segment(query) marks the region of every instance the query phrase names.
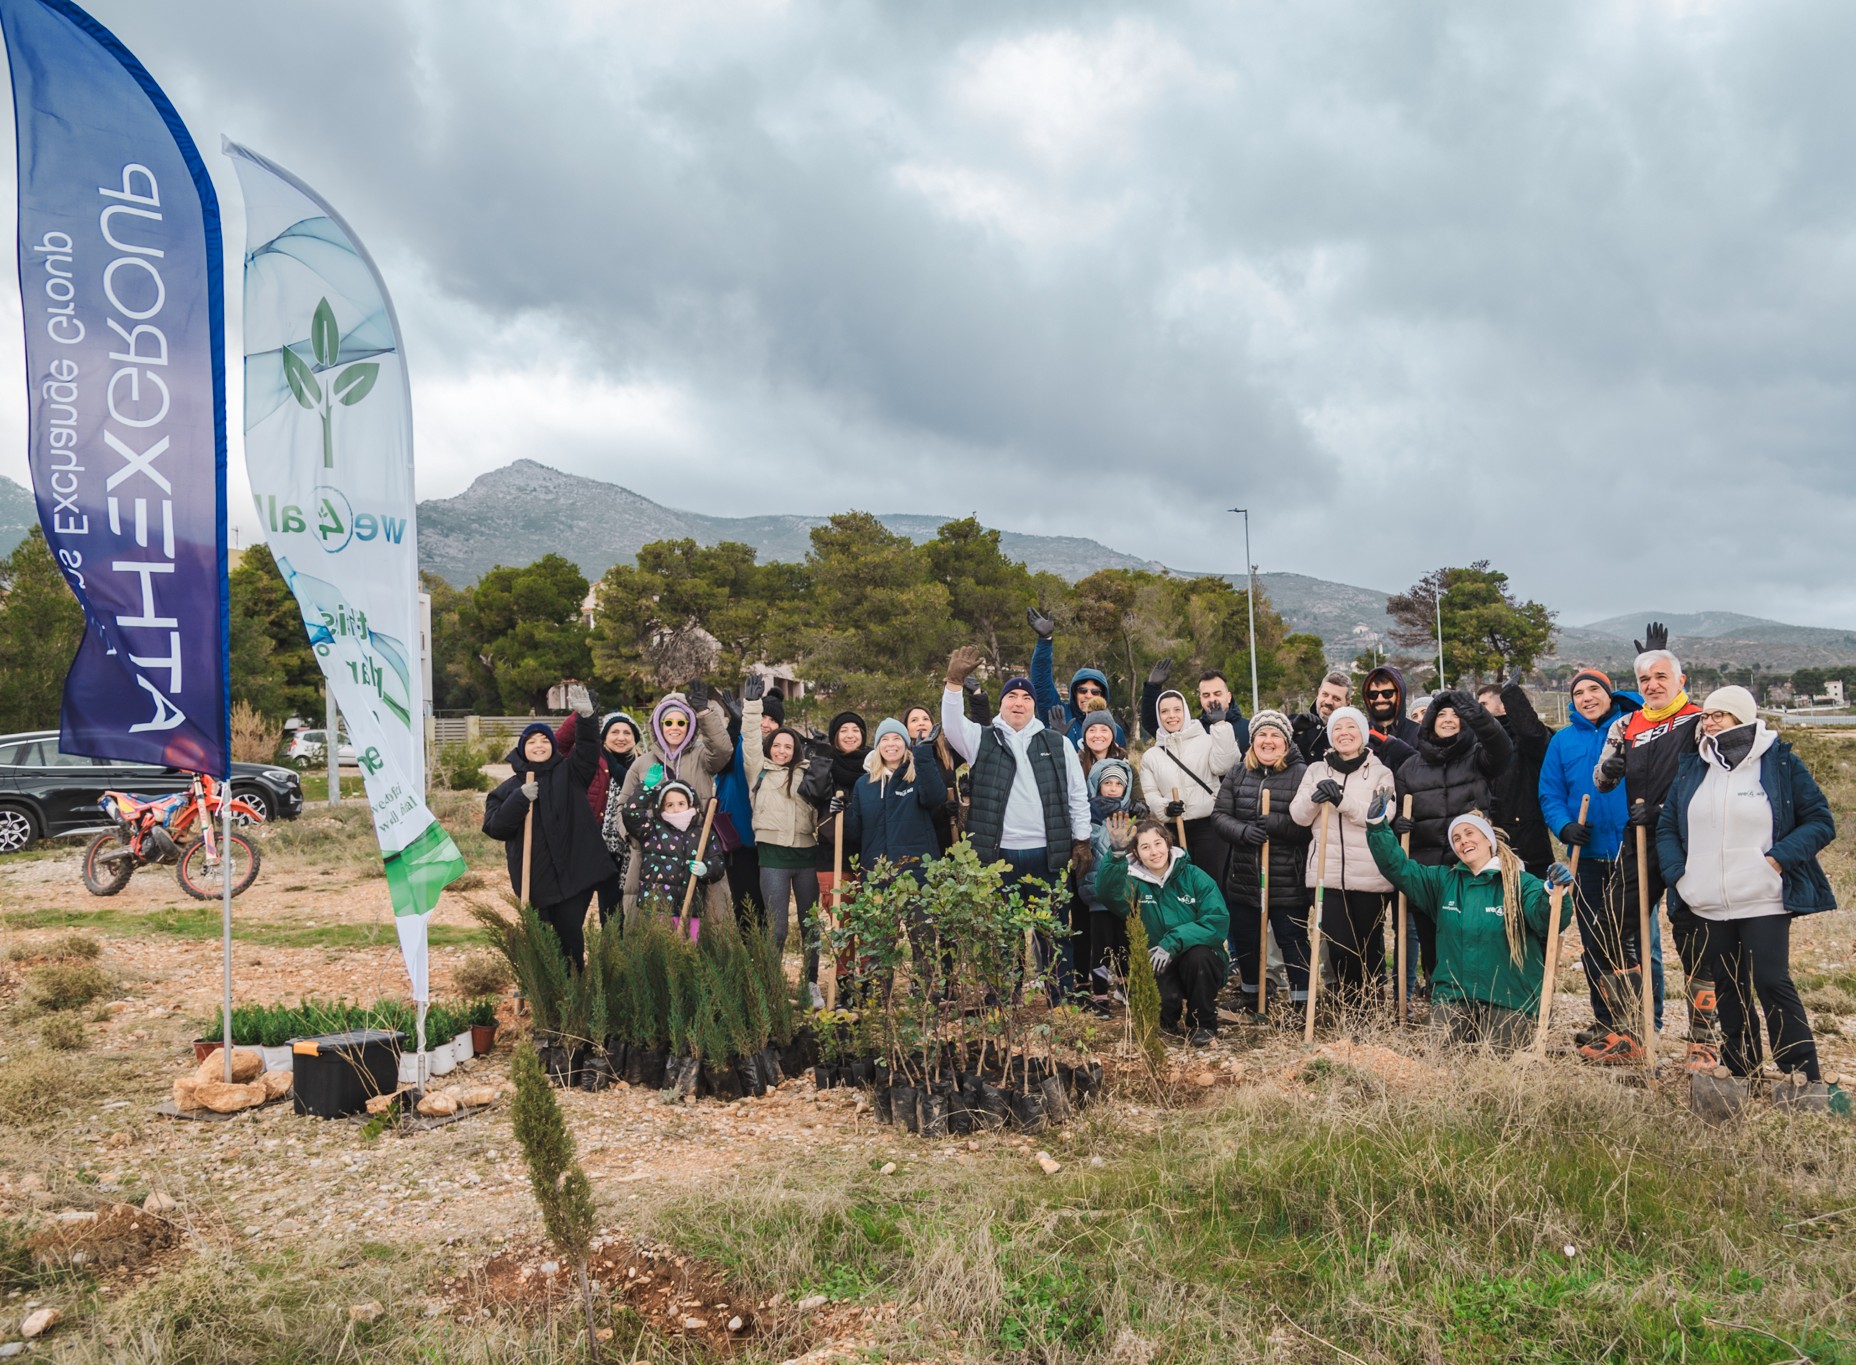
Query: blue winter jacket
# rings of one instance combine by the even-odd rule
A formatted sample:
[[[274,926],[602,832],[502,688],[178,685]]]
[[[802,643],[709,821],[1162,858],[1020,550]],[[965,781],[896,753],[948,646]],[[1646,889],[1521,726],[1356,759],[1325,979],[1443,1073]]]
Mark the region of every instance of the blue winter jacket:
[[[1618,857],[1629,810],[1622,783],[1610,792],[1598,792],[1593,781],[1593,771],[1599,761],[1608,729],[1617,718],[1642,707],[1642,698],[1633,691],[1612,692],[1612,706],[1597,723],[1588,721],[1568,704],[1569,723],[1554,734],[1543,758],[1538,788],[1541,811],[1549,829],[1556,838],[1564,825],[1577,821],[1581,798],[1590,794],[1592,800],[1587,820],[1592,832],[1584,856],[1608,861]]]
[[[715,792],[720,810],[728,815],[740,846],[753,847],[755,843],[751,794],[746,778],[742,742],[738,734],[735,738],[733,760],[729,767],[715,777]]]
[[[925,742],[913,748],[914,781],[905,780],[906,766],[881,784],[869,772],[881,764],[873,750],[865,771],[850,793],[844,812],[846,848],[857,850],[861,868],[870,869],[881,857],[902,868],[940,855],[933,814],[946,806],[947,790],[932,744]]]
[[[1836,909],[1835,895],[1816,855],[1835,838],[1834,818],[1819,785],[1788,743],[1778,739],[1760,758],[1760,782],[1772,809],[1773,841],[1768,855],[1780,864],[1783,907],[1795,916]],[[1686,870],[1689,826],[1688,809],[1706,774],[1706,760],[1699,752],[1684,755],[1666,796],[1655,836],[1659,867],[1667,884],[1671,904],[1680,903],[1675,888]]]
[[[1083,713],[1074,699],[1074,689],[1080,681],[1093,681],[1103,689],[1105,702],[1109,700],[1110,690],[1106,675],[1099,670],[1087,667],[1076,670],[1071,680],[1071,698],[1067,700],[1059,695],[1055,681],[1053,640],[1042,637],[1036,646],[1031,659],[1029,676],[1042,720],[1054,706],[1065,706],[1072,720],[1066,733],[1071,742],[1080,749],[1083,729]],[[1123,728],[1111,715],[1116,745],[1126,746],[1126,738]]]

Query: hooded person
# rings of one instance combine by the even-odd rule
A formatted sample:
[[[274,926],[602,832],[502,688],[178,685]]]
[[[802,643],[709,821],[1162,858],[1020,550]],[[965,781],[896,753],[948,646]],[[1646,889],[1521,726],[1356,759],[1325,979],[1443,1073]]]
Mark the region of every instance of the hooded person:
[[[1613,723],[1642,705],[1635,692],[1618,688],[1602,669],[1583,667],[1570,680],[1566,724],[1552,734],[1542,761],[1537,793],[1543,820],[1568,850],[1581,849],[1571,895],[1582,947],[1581,956],[1594,1023],[1576,1033],[1575,1044],[1588,1061],[1636,1064],[1642,1060],[1637,978],[1642,968],[1636,904],[1621,880],[1619,858],[1629,814],[1623,790],[1598,791],[1593,775]],[[1660,934],[1652,937],[1651,968],[1656,1018],[1660,1022],[1663,999]],[[1586,806],[1586,820],[1579,820],[1582,803]]]
[[[1364,1008],[1377,993],[1384,966],[1384,920],[1391,886],[1374,862],[1366,840],[1368,807],[1379,792],[1392,793],[1395,778],[1369,746],[1370,724],[1357,707],[1336,707],[1327,721],[1329,748],[1322,758],[1307,765],[1289,810],[1296,823],[1311,830],[1304,880],[1306,887],[1323,886],[1321,929],[1344,1008]],[[1325,848],[1318,827],[1323,806],[1331,806]]]
[[[1242,991],[1254,1013],[1267,950],[1260,927],[1264,889],[1263,852],[1268,847],[1267,881],[1270,925],[1290,981],[1291,1002],[1307,999],[1310,900],[1304,877],[1311,830],[1295,821],[1290,809],[1307,768],[1292,738],[1292,721],[1281,711],[1269,709],[1257,712],[1250,720],[1250,747],[1243,761],[1224,776],[1214,806],[1213,819],[1218,833],[1231,850],[1222,891],[1230,913],[1229,940]],[[1264,793],[1269,795],[1269,814],[1262,811]]]
[[[767,923],[767,913],[760,886],[758,852],[752,826],[752,809],[745,767],[744,740],[744,715],[739,700],[726,690],[719,695],[727,715],[728,738],[732,748],[730,764],[715,777],[718,807],[712,839],[713,856],[724,860],[728,892],[731,903],[762,926]],[[759,674],[751,678],[765,686]]]
[[[571,752],[556,747],[551,726],[537,721],[527,726],[506,758],[513,774],[486,796],[482,827],[484,835],[503,842],[513,891],[522,896],[525,849],[529,867],[529,900],[540,919],[554,931],[567,958],[577,966],[584,964],[584,921],[595,887],[612,873],[612,864],[586,794],[599,763],[598,735],[591,723],[592,706],[583,689],[576,689],[580,727]]]
[[[1420,730],[1420,725],[1406,714],[1408,695],[1402,672],[1395,667],[1383,665],[1368,672],[1363,684],[1364,709],[1372,729],[1389,738],[1398,740],[1416,749]]]
[[[1698,748],[1701,709],[1686,692],[1686,678],[1679,660],[1667,647],[1667,629],[1653,621],[1633,665],[1642,707],[1613,721],[1593,777],[1597,790],[1607,793],[1623,786],[1631,827],[1625,831],[1619,857],[1619,876],[1633,911],[1640,889],[1654,911],[1667,887],[1660,865],[1657,832],[1663,802],[1683,759]],[[1688,1034],[1685,1066],[1696,1071],[1710,1071],[1720,1062],[1716,982],[1704,975],[1707,925],[1673,897],[1666,908],[1672,938],[1684,969],[1684,988],[1688,1009]],[[1640,827],[1644,838],[1643,858],[1639,860],[1637,842]]]
[[[622,821],[622,797],[624,781],[632,765],[643,750],[643,734],[635,719],[623,712],[613,712],[601,720],[599,732],[599,765],[588,787],[588,804],[601,826],[602,839],[614,862],[613,872],[595,888],[601,926],[605,925],[622,900],[624,875],[631,846]],[[555,744],[563,753],[574,749],[578,734],[578,713],[571,712],[553,734]]]
[[[1078,668],[1071,677],[1067,697],[1059,696],[1056,685],[1054,663],[1054,619],[1033,607],[1027,611],[1027,617],[1039,640],[1032,653],[1028,677],[1039,716],[1048,717],[1053,708],[1062,707],[1070,720],[1063,732],[1073,745],[1080,747],[1082,736],[1081,724],[1095,699],[1105,708],[1110,705],[1109,683],[1105,673],[1093,667]],[[1126,736],[1121,724],[1111,718],[1116,744],[1126,746]]]
[[[1221,779],[1238,764],[1242,756],[1233,726],[1227,721],[1217,720],[1208,728],[1189,716],[1189,705],[1183,693],[1167,689],[1157,700],[1158,729],[1154,742],[1139,755],[1142,796],[1148,808],[1170,820],[1184,819],[1186,853],[1215,881],[1223,881],[1228,850],[1212,821],[1213,808]]]
[[[1512,757],[1512,744],[1498,720],[1466,693],[1448,690],[1434,697],[1419,732],[1415,755],[1396,771],[1397,810],[1403,812],[1405,798],[1411,798],[1410,857],[1423,866],[1446,866],[1457,860],[1447,833],[1452,819],[1471,810],[1488,812],[1493,806],[1493,785]],[[1417,934],[1424,973],[1428,981],[1436,964],[1435,919],[1414,903],[1409,919]],[[1408,956],[1408,998],[1413,998],[1413,965]],[[1404,833],[1404,816],[1394,817],[1395,832]]]
[[[1539,776],[1552,733],[1541,720],[1522,682],[1522,671],[1517,669],[1506,682],[1490,682],[1477,688],[1474,699],[1494,718],[1511,740],[1512,757],[1493,781],[1491,820],[1530,872],[1540,878],[1554,859],[1551,838],[1538,799]]]
[[[1731,685],[1714,691],[1703,701],[1697,750],[1683,759],[1665,797],[1657,829],[1658,857],[1674,897],[1706,926],[1703,972],[1718,984],[1722,1060],[1734,1076],[1751,1076],[1760,1066],[1754,994],[1763,1008],[1774,1062],[1789,1076],[1799,1076],[1822,1093],[1817,1052],[1806,1012],[1789,971],[1790,930],[1795,917],[1836,909],[1836,899],[1817,856],[1836,836],[1833,814],[1820,788],[1796,753],[1760,721],[1752,694]]]
[[[1135,771],[1125,757],[1103,756],[1089,768],[1087,778],[1091,824],[1092,861],[1077,879],[1077,897],[1086,909],[1088,952],[1082,964],[1087,974],[1094,1011],[1098,1017],[1109,1018],[1114,980],[1126,978],[1126,918],[1107,905],[1098,893],[1098,874],[1110,854],[1108,819],[1115,814],[1132,812]]]
[[[817,809],[801,794],[811,755],[801,735],[781,723],[768,730],[762,723],[769,697],[759,693],[756,674],[744,686],[742,750],[757,851],[761,890],[776,951],[783,951],[792,914],[796,911],[805,949],[805,979],[820,1007],[824,999],[818,993],[818,939],[816,921],[819,885],[815,860]]]
[[[1512,1052],[1528,1045],[1534,1034],[1545,976],[1545,947],[1553,910],[1548,887],[1570,885],[1571,873],[1563,864],[1552,864],[1546,883],[1524,870],[1517,854],[1505,846],[1488,820],[1476,811],[1455,816],[1446,831],[1454,855],[1448,864],[1422,864],[1403,852],[1391,823],[1391,801],[1382,795],[1368,807],[1368,846],[1380,870],[1409,902],[1436,922],[1437,959],[1432,981],[1431,1027],[1440,1040],[1460,1044],[1486,1044]],[[1558,909],[1562,930],[1571,919],[1571,908],[1562,902]]]
[[[818,813],[814,862],[822,898],[834,911],[843,892],[840,877],[846,886],[854,876],[854,847],[848,839],[840,854],[837,844],[838,815],[846,808],[851,792],[863,775],[865,761],[869,755],[868,726],[861,715],[846,710],[832,717],[823,736],[814,740],[809,749],[807,771],[800,790]]]
[[[625,822],[639,846],[635,914],[679,917],[693,878],[698,887],[719,888],[726,873],[720,859],[706,858],[700,844],[703,811],[695,804],[695,791],[685,782],[669,780],[637,792],[625,808]],[[691,898],[691,916],[698,921],[707,918],[707,897],[700,892]],[[694,924],[689,931],[692,938],[699,937]]]
[[[734,752],[725,711],[702,681],[692,681],[682,692],[670,692],[654,706],[648,724],[648,751],[633,763],[625,779],[622,802],[627,809],[641,792],[652,791],[669,781],[683,782],[692,792],[699,811],[715,796],[715,778],[732,764]],[[712,920],[732,920],[732,906],[726,885],[720,879],[706,882],[707,904],[703,914]],[[625,882],[624,905],[628,920],[638,907],[638,841],[635,836]],[[724,857],[717,855],[703,859],[725,869]],[[704,854],[714,854],[713,842]]]
[[[1240,755],[1248,750],[1248,723],[1234,697],[1228,680],[1222,670],[1210,669],[1201,673],[1195,688],[1200,708],[1196,718],[1207,729],[1221,720],[1232,725]],[[1150,671],[1142,689],[1140,701],[1140,718],[1144,733],[1157,736],[1163,730],[1158,717],[1158,702],[1172,673],[1174,665],[1172,658],[1162,658]]]

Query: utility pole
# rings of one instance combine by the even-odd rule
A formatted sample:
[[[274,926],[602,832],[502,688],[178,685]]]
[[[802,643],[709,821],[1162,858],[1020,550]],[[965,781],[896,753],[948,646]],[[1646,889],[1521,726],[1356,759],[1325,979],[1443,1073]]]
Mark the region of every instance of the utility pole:
[[[1436,616],[1439,670],[1438,681],[1438,690],[1442,691],[1448,686],[1445,673],[1443,633],[1441,623],[1441,604],[1447,589],[1440,583],[1437,588],[1434,601]]]
[[[1260,708],[1256,646],[1254,602],[1256,587],[1255,566],[1251,559],[1249,514],[1247,508],[1228,509],[1244,517],[1247,576],[1247,599],[1250,667],[1252,691],[1252,717]]]

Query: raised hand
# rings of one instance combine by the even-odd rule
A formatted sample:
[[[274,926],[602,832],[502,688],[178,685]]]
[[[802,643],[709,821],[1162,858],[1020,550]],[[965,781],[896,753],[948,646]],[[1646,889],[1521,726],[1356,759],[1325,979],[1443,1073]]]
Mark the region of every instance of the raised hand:
[[[706,709],[710,699],[710,689],[702,679],[692,679],[684,689],[685,698],[694,712],[699,713]]]
[[[1118,853],[1124,854],[1133,846],[1135,821],[1127,812],[1114,812],[1106,820],[1106,830],[1111,848]]]
[[[1147,679],[1148,684],[1158,687],[1163,686],[1170,679],[1174,664],[1169,656],[1158,661],[1150,670]]]
[[[1049,708],[1044,721],[1048,727],[1059,734],[1064,734],[1067,730],[1070,723],[1070,718],[1066,708],[1062,705],[1056,705]]]
[[[1041,640],[1047,640],[1053,637],[1055,624],[1054,619],[1050,614],[1036,607],[1027,608],[1027,621]]]
[[[1372,824],[1382,823],[1392,805],[1392,794],[1381,789],[1375,791],[1369,803],[1367,811],[1367,823]]]
[[[1634,641],[1637,653],[1641,654],[1653,650],[1662,650],[1668,648],[1668,628],[1663,622],[1651,621],[1645,626],[1645,638],[1641,641]]]
[[[979,666],[982,657],[979,648],[969,645],[964,645],[954,650],[950,656],[945,677],[948,684],[954,686],[963,686]]]
[[[766,694],[767,686],[766,675],[756,672],[750,674],[745,678],[742,689],[742,696],[744,700],[749,702],[762,700]]]
[[[586,686],[578,682],[569,684],[567,691],[567,700],[569,708],[582,717],[587,719],[593,715],[593,706],[590,694]]]

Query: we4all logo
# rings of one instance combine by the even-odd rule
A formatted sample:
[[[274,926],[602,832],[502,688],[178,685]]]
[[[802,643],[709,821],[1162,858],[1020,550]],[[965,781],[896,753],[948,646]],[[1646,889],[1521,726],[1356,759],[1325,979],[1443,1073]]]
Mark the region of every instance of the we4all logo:
[[[320,300],[311,319],[309,343],[316,362],[314,368],[290,344],[281,349],[285,376],[291,392],[301,407],[316,412],[321,420],[324,469],[334,469],[333,410],[336,405],[351,407],[365,399],[377,383],[380,367],[373,361],[355,361],[343,366],[340,362],[341,333],[327,297]]]

